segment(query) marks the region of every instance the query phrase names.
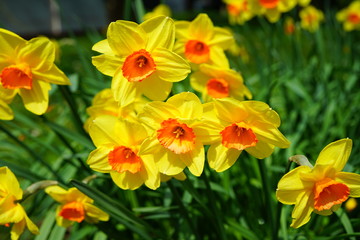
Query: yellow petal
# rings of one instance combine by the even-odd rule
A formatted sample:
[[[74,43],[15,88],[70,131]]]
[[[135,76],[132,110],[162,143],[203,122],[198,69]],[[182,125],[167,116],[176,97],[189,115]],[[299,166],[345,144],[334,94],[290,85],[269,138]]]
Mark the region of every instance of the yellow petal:
[[[187,61],[180,56],[175,53],[164,48],[157,48],[151,53],[155,61],[156,67],[156,73],[158,77],[162,80],[172,82],[177,82],[185,79],[191,70],[189,65]]]
[[[142,82],[138,83],[139,91],[143,94],[148,98],[154,101],[162,101],[166,99],[169,95],[171,91],[172,87],[172,82],[166,81],[161,80],[158,76],[158,74],[154,74],[149,77],[143,80]]]
[[[133,22],[129,21],[122,20],[118,20],[118,21],[110,23],[107,33],[108,44],[114,53],[119,56],[127,56],[131,54],[135,51],[145,48],[145,42],[146,42],[145,38],[146,34],[144,30],[137,24]],[[107,50],[107,48],[104,49]]]
[[[210,79],[208,75],[205,74],[201,71],[197,71],[193,73],[192,73],[190,77],[190,83],[193,89],[203,94],[207,94],[207,92],[206,85],[209,79]],[[201,67],[203,64],[200,67],[201,70]]]
[[[161,122],[170,118],[175,118],[179,115],[179,111],[178,110],[175,106],[168,104],[164,102],[154,101],[155,102],[148,103],[144,106],[143,111],[143,112],[139,114],[139,120],[144,124],[152,128],[157,130],[160,126]]]
[[[113,92],[114,96],[114,99],[119,102],[119,107],[124,107],[134,102],[139,94],[138,93],[137,89],[138,83],[133,82],[129,82],[122,74],[122,71],[118,69],[118,70],[115,74],[112,80],[111,88]]]
[[[147,187],[154,190],[158,188],[160,185],[160,176],[158,168],[154,160],[154,156],[153,154],[151,155],[143,155],[141,156],[143,164],[143,168],[141,169],[140,174],[144,182]]]
[[[225,98],[227,99],[217,99],[214,103],[215,108],[217,113],[217,117],[222,120],[229,123],[233,123],[240,122],[247,118],[249,114],[247,113],[243,107],[243,102],[230,98]]]
[[[224,68],[228,68],[230,67],[229,62],[225,54],[223,49],[219,47],[215,46],[211,46],[210,51],[210,62],[209,64],[218,66],[219,67]]]
[[[12,110],[8,105],[6,102],[1,99],[0,100],[0,120],[12,120],[14,117],[14,115]]]
[[[48,107],[49,97],[49,93],[48,93],[51,88],[50,84],[46,82],[40,81],[33,81],[32,85],[32,89],[29,90],[25,89],[20,89],[20,93],[19,93],[24,103],[26,109],[35,114],[40,115],[44,114],[46,111]]]
[[[217,27],[214,28],[214,33],[213,37],[209,43],[209,45],[216,46],[217,46],[223,49],[224,50],[228,49],[229,47],[235,43],[234,38],[232,34],[229,30],[223,28]]]
[[[218,172],[222,172],[226,170],[232,166],[236,161],[240,155],[242,151],[236,150],[238,149],[233,149],[224,147],[221,143],[215,143],[217,144],[212,144],[209,148],[207,153],[207,157],[209,165],[211,168]]]
[[[36,70],[36,69],[32,71],[34,81],[35,80],[39,80],[50,83],[62,85],[70,85],[70,81],[67,77],[57,66],[53,64],[48,70],[40,71]]]
[[[119,145],[125,145],[128,141],[127,135],[122,136],[115,133],[119,130],[115,130],[118,123],[118,121],[117,117],[109,115],[102,115],[93,120],[89,127],[89,133],[91,138],[95,145],[96,146],[106,145],[110,146]]]
[[[3,224],[14,222],[18,222],[22,220],[26,214],[24,210],[20,204],[14,204],[15,198],[11,195],[9,195],[1,200],[0,209],[0,225],[5,225]]]
[[[38,228],[31,220],[27,215],[25,215],[25,219],[27,227],[32,234],[39,234],[39,230]]]
[[[191,35],[191,39],[201,40],[202,41],[206,43],[207,43],[212,39],[213,35],[214,27],[212,22],[208,15],[204,13],[201,13],[190,23],[189,28],[189,34]]]
[[[124,58],[120,58],[116,56],[104,54],[96,56],[94,56],[92,58],[92,64],[102,73],[108,76],[114,76],[116,71],[119,69],[119,71],[121,71],[120,68],[123,64],[124,62]]]
[[[7,167],[0,167],[0,192],[6,192],[11,194],[12,195],[18,200],[22,199],[22,196],[23,192],[16,177],[11,170]]]
[[[127,172],[120,173],[113,171],[111,172],[110,173],[111,177],[115,184],[120,187],[120,188],[125,190],[127,189],[134,190],[140,187],[144,182],[144,181],[140,175],[140,173],[137,173],[133,174],[126,171]]]
[[[266,103],[259,101],[242,101],[242,105],[246,110],[255,114],[257,118],[259,118],[262,122],[270,124],[274,126],[275,127],[279,127],[280,125],[280,118],[278,114],[273,110]]]
[[[55,47],[53,43],[49,39],[45,37],[37,37],[28,41],[28,43],[24,47],[19,50],[19,57],[21,57],[22,61],[29,64],[30,68],[39,71],[46,71],[50,69],[54,63],[55,57]]]
[[[138,153],[141,155],[151,154],[159,151],[162,147],[159,143],[159,142],[156,136],[151,136],[153,137],[149,137],[144,140],[141,145]]]
[[[16,48],[19,47],[25,46],[25,45],[27,41],[16,34],[12,32],[5,29],[0,28],[0,45],[2,50],[1,51],[2,55],[13,56]]]
[[[329,144],[321,151],[319,155],[315,165],[331,165],[335,169],[340,172],[344,167],[348,159],[351,152],[352,146],[352,140],[350,139],[342,139],[337,141],[336,141]]]
[[[193,119],[196,118],[201,118],[203,113],[203,108],[199,98],[193,93],[189,92],[183,92],[170,97],[166,102],[174,106],[179,110],[180,114],[178,117],[183,118]]]
[[[175,23],[175,27],[176,37],[179,39],[189,39],[189,30],[190,22],[188,21],[176,21]]]
[[[84,208],[86,216],[85,220],[88,222],[92,223],[96,223],[99,221],[107,221],[109,220],[109,216],[108,214],[97,207],[89,203],[84,203]]]
[[[11,240],[15,240],[19,239],[19,238],[24,231],[26,224],[26,222],[24,218],[23,220],[19,222],[14,224],[11,230]]]
[[[277,128],[270,126],[264,127],[267,125],[263,124],[258,126],[257,127],[253,126],[251,128],[257,137],[260,143],[261,142],[267,143],[273,145],[274,145],[281,148],[288,148],[290,145],[290,143]],[[264,155],[268,155],[266,154],[264,153]]]
[[[300,178],[300,173],[309,173],[311,170],[311,168],[307,166],[299,166],[289,172],[282,177],[279,182],[277,187],[276,194],[277,199],[284,204],[295,204],[297,198],[301,193],[305,191],[305,189],[311,188],[311,182],[303,182]]]
[[[313,210],[313,209],[314,202],[312,194],[308,192],[302,192],[298,197],[294,208],[292,214],[293,221],[292,222],[291,227],[296,228],[298,228],[305,224],[310,220],[311,214]]]
[[[346,185],[350,188],[350,197],[360,197],[360,175],[355,173],[342,172],[338,172],[337,174],[336,172],[336,181],[343,183]]]
[[[170,151],[163,148],[160,152],[154,154],[154,158],[158,167],[160,173],[162,173],[168,175],[174,175],[178,174],[183,171],[183,169],[187,166],[180,159],[178,155]]]
[[[186,165],[190,171],[194,176],[199,176],[202,174],[204,166],[205,158],[205,153],[204,148],[202,143],[196,140],[194,149],[192,151],[182,154],[180,154],[180,158]]]
[[[221,136],[220,132],[223,130],[223,126],[220,124],[216,122],[212,121],[205,119],[207,120],[203,120],[197,124],[192,125],[194,131],[197,139],[205,145],[209,145],[215,142],[220,142],[221,140]]]
[[[92,169],[95,171],[106,173],[110,172],[112,169],[108,161],[108,156],[109,152],[113,149],[103,146],[99,146],[98,148],[90,153],[87,160],[87,163],[90,167]]]
[[[146,45],[146,50],[150,52],[159,47],[164,48],[168,48],[166,49],[172,50],[175,40],[175,29],[173,20],[169,17],[163,16],[159,16],[155,17],[145,21],[141,24],[140,25],[144,30],[147,34],[148,38],[148,41]]]
[[[45,192],[49,195],[56,201],[60,203],[66,203],[67,201],[67,199],[68,191],[59,186],[50,186],[45,189]]]
[[[98,42],[93,45],[92,50],[95,51],[102,53],[106,53],[106,55],[113,55],[114,53],[111,48],[110,49],[109,43],[107,39],[103,39],[105,40],[102,40]]]
[[[256,158],[261,159],[263,159],[270,156],[272,153],[274,149],[274,145],[259,140],[256,144],[255,146],[251,147],[245,149],[245,151]]]

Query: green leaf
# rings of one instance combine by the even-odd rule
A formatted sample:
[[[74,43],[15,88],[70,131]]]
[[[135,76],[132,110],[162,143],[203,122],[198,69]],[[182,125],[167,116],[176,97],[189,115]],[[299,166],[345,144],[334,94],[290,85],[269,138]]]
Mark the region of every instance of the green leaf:
[[[44,219],[39,230],[40,230],[40,234],[36,236],[35,240],[47,240],[53,226],[55,222],[55,211],[52,210],[48,212],[48,213]]]
[[[347,234],[351,234],[350,235],[354,233],[354,231],[351,223],[350,220],[347,215],[346,212],[342,211],[344,210],[340,208],[339,210],[335,212],[336,214],[339,218]],[[356,240],[355,236],[348,239],[355,240]]]
[[[156,234],[151,226],[150,226],[145,222],[139,218],[132,212],[119,202],[114,200],[107,195],[81,182],[76,180],[72,180],[71,184],[86,195],[94,200],[95,204],[110,215],[110,216],[118,221],[134,232],[138,234],[145,239],[153,239],[150,234]]]
[[[229,219],[228,219],[228,223],[230,228],[232,228],[240,233],[242,237],[247,238],[245,239],[258,240],[257,234],[256,234],[249,229],[241,225],[237,222],[235,220]]]

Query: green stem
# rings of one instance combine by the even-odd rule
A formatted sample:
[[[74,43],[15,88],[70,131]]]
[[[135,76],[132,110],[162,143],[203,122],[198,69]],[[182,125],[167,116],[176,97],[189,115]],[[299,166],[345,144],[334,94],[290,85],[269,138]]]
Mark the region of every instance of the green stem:
[[[145,8],[142,0],[136,0],[134,1],[135,5],[135,12],[137,20],[140,24],[141,21],[142,23],[143,17],[144,16],[146,11],[145,12]]]
[[[271,194],[269,184],[269,180],[270,180],[267,174],[266,169],[265,163],[264,159],[257,159],[259,168],[260,170],[262,184],[264,193],[265,203],[265,208],[266,208],[268,212],[267,220],[271,225],[273,236],[276,236],[276,237],[272,239],[277,239],[277,233],[275,231],[274,215],[271,198]]]
[[[68,87],[69,86],[59,86],[59,88],[62,94],[69,106],[73,115],[77,129],[85,136],[90,139],[89,135],[88,134],[84,129],[83,126],[83,122],[81,119],[77,110],[77,105]]]
[[[123,19],[126,20],[131,20],[131,1],[133,0],[125,0],[123,11]]]
[[[215,215],[216,222],[216,226],[220,236],[219,236],[221,240],[226,240],[227,238],[223,224],[224,223],[222,214],[220,214],[219,210],[214,200],[215,198],[215,197],[210,185],[210,182],[205,169],[204,170],[202,176],[204,180],[208,197],[210,202],[211,208],[212,208]]]
[[[280,221],[280,215],[282,208],[283,204],[282,203],[278,201],[275,216],[274,227],[273,238],[271,239],[277,239],[278,237],[278,232]],[[284,175],[290,171],[291,166],[293,162],[292,161],[288,161],[288,163],[286,169],[284,173]]]
[[[32,156],[35,161],[39,161],[42,165],[50,171],[58,181],[64,184],[66,184],[65,183],[62,178],[58,175],[56,171],[54,171],[50,165],[35,152],[25,144],[21,141],[9,131],[1,125],[0,126],[0,130],[7,134],[7,135],[23,148]]]
[[[168,181],[167,184],[169,187],[174,197],[174,198],[178,205],[182,216],[184,217],[188,224],[188,225],[194,234],[196,239],[201,239],[199,234],[196,229],[188,214],[188,212],[183,203],[181,200],[181,198],[177,190],[174,186],[171,181]]]

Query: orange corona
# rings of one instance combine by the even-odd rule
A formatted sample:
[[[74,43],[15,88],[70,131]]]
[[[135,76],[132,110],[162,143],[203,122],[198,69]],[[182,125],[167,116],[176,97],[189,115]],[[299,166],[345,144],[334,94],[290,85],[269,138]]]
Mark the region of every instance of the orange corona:
[[[108,157],[108,161],[112,168],[114,170],[120,173],[127,171],[134,174],[135,173],[139,172],[141,169],[141,158],[131,149],[127,147],[123,146],[115,146],[113,150],[109,152]]]
[[[253,133],[252,129],[247,126],[243,123],[234,123],[224,128],[220,133],[222,136],[222,145],[228,148],[233,148],[239,150],[243,150],[249,147],[251,147],[255,146],[258,141],[255,134]]]
[[[151,75],[156,69],[156,65],[150,53],[143,49],[140,50],[135,52],[130,55],[126,58],[122,68],[122,71],[125,78],[130,82],[138,82],[142,81]]]
[[[188,127],[186,124],[180,123],[175,119],[171,119],[164,120],[161,124],[161,128],[156,132],[158,133],[157,137],[161,145],[177,154],[186,153],[194,149],[195,145],[195,135],[192,128]]]
[[[1,77],[1,82],[3,87],[9,89],[17,89],[21,88],[30,90],[31,88],[32,90],[32,75],[30,67],[26,64],[19,64],[17,65],[12,65],[4,68],[1,72],[0,79]]]
[[[186,43],[185,48],[185,54],[188,59],[192,62],[198,64],[203,63],[208,61],[210,56],[210,51],[208,45],[203,42],[196,40],[190,40]]]

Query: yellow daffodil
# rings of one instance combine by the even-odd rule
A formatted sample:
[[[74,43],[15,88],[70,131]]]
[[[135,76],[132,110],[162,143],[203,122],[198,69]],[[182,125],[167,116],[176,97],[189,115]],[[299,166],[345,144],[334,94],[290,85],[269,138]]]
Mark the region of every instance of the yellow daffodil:
[[[93,97],[92,105],[86,109],[87,112],[90,117],[85,121],[84,128],[88,131],[89,126],[93,120],[97,117],[101,115],[110,115],[119,117],[124,118],[131,121],[137,121],[137,114],[146,102],[149,102],[143,97],[136,98],[134,102],[130,104],[120,108],[118,102],[116,102],[112,93],[111,89],[108,88],[101,91]]]
[[[229,16],[229,20],[230,24],[243,24],[247,21],[251,19],[254,15],[252,11],[250,11],[249,6],[249,0],[224,0],[222,1],[226,4],[226,8]]]
[[[192,74],[190,78],[190,82],[193,89],[201,93],[203,98],[205,102],[209,101],[213,99],[221,98],[232,97],[239,100],[244,100],[244,97],[251,99],[252,97],[251,93],[248,88],[244,85],[243,80],[241,74],[233,70],[226,68],[221,68],[216,66],[212,66],[207,64],[201,64],[198,71]]]
[[[215,129],[216,134],[213,138],[213,142],[207,152],[207,156],[210,167],[219,172],[225,171],[233,165],[243,150],[257,158],[262,159],[271,155],[275,146],[282,148],[289,148],[289,142],[278,129],[280,125],[280,119],[277,113],[273,110],[265,103],[258,101],[240,101],[230,98],[219,99],[207,104],[206,105],[206,110],[204,115],[207,120],[216,122]]]
[[[286,17],[284,23],[284,31],[286,35],[292,35],[295,31],[295,26],[294,19],[290,17]]]
[[[353,1],[347,8],[343,9],[336,14],[336,16],[337,20],[343,23],[343,27],[345,31],[360,30],[360,1],[356,0],[358,1]]]
[[[107,39],[100,41],[93,46],[93,50],[97,51],[104,54],[93,57],[92,62],[100,72],[106,75],[113,76],[111,88],[114,94],[115,100],[119,102],[120,106],[125,106],[133,102],[137,96],[143,94],[151,100],[157,100],[161,101],[167,99],[172,87],[172,82],[177,82],[183,80],[190,73],[190,68],[187,62],[181,57],[172,51],[175,37],[175,30],[173,21],[170,17],[160,16],[147,20],[139,25],[133,22],[120,20],[115,22],[110,23],[107,33]]]
[[[266,18],[271,22],[276,22],[280,19],[281,13],[290,11],[290,10],[296,6],[297,1],[295,0],[251,0],[253,1],[249,1],[251,11],[258,15],[265,15]]]
[[[52,42],[48,39],[44,37],[40,37],[34,38],[28,41],[22,38],[14,33],[4,29],[0,29],[0,50],[1,54],[0,59],[0,92],[7,88],[9,96],[14,96],[18,93],[23,101],[26,109],[35,114],[41,115],[48,109],[49,97],[50,83],[65,85],[70,84],[69,80],[62,71],[58,69],[54,63],[55,57],[55,48]]]
[[[148,12],[143,16],[143,20],[145,21],[151,18],[158,16],[166,16],[171,17],[172,13],[171,14],[171,10],[169,6],[165,4],[159,4],[152,10],[154,11]]]
[[[311,32],[315,32],[318,29],[321,22],[324,21],[324,15],[321,10],[319,10],[312,6],[307,6],[300,11],[299,14],[301,21],[300,25],[302,28],[307,30]]]
[[[201,13],[192,22],[186,21],[176,21],[176,35],[177,41],[175,45],[175,51],[186,58],[190,62],[194,64],[192,67],[196,67],[196,64],[206,63],[213,64],[221,66],[228,67],[228,61],[224,53],[224,52],[234,41],[232,34],[228,30],[218,27],[214,27],[213,23],[207,14]]]
[[[23,232],[26,226],[32,234],[38,234],[39,232],[38,228],[28,217],[25,211],[19,202],[23,196],[23,192],[14,174],[6,167],[0,167],[0,225],[10,226],[10,224],[13,224],[11,231],[11,240],[17,240]]]
[[[153,130],[154,134],[143,142],[140,153],[153,153],[160,172],[167,175],[175,175],[182,172],[186,166],[194,176],[198,176],[202,174],[205,158],[205,154],[203,144],[210,140],[209,134],[206,130],[206,126],[200,121],[203,114],[203,108],[199,99],[195,94],[188,92],[184,92],[171,97],[165,102],[152,102],[145,105],[143,112],[139,114],[139,119],[146,125]]]
[[[298,0],[299,5],[304,7],[305,6],[309,5],[311,1],[312,0]]]
[[[315,166],[311,165],[305,156],[297,155],[289,159],[297,162],[301,165],[283,176],[279,181],[276,193],[277,199],[284,204],[295,205],[292,214],[292,222],[291,227],[297,228],[307,223],[310,219],[312,212],[323,215],[329,215],[340,207],[340,205],[350,197],[360,197],[360,175],[355,173],[341,172],[346,164],[352,148],[352,139],[341,139],[326,146],[320,153],[316,161]]]
[[[131,122],[109,115],[103,115],[96,118],[89,127],[89,133],[97,149],[91,152],[88,158],[87,162],[92,169],[99,172],[109,173],[114,182],[122,189],[129,189],[133,190],[139,187],[143,184],[152,189],[158,188],[160,184],[160,179],[159,172],[155,164],[153,154],[141,154],[139,151],[141,144],[148,135],[146,129],[140,124],[135,122]]]
[[[100,221],[108,221],[109,215],[100,209],[93,205],[93,200],[75,188],[69,188],[67,191],[59,186],[50,186],[45,189],[45,192],[53,198],[53,199],[61,204],[57,207],[56,214],[56,220],[58,225],[64,227],[68,227],[72,225],[76,222],[80,223],[85,220],[86,222],[93,223],[97,223]]]

